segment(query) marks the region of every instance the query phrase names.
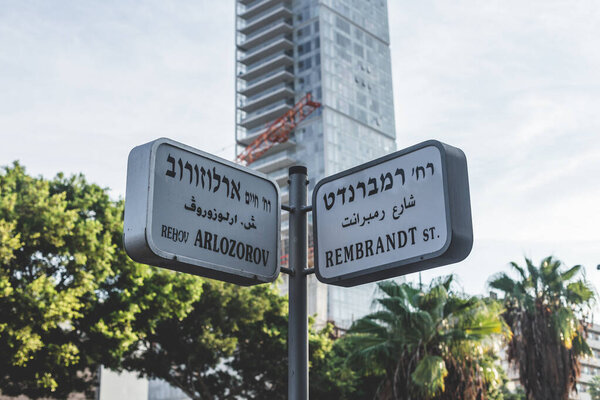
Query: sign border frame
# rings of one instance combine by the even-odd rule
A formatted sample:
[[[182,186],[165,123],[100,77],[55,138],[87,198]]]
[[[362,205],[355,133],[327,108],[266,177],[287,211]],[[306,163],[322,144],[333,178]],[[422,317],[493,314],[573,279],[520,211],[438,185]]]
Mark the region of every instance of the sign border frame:
[[[463,151],[459,149],[436,140],[428,140],[332,175],[322,179],[315,185],[312,195],[314,258],[315,273],[318,280],[324,283],[338,286],[349,287],[386,279],[461,261],[467,257],[472,249],[473,239],[472,221],[466,157]],[[321,275],[319,265],[318,234],[317,230],[318,220],[317,193],[320,187],[325,184],[396,158],[400,157],[430,146],[436,147],[440,152],[443,176],[443,186],[446,215],[446,225],[447,233],[446,242],[442,248],[436,251],[398,261],[392,262],[353,272],[332,278],[328,278]],[[449,173],[455,179],[451,180],[456,185],[449,186]]]
[[[281,205],[280,187],[275,180],[262,173],[240,165],[168,138],[163,137],[142,145],[138,146],[131,150],[128,158],[127,181],[125,203],[124,234],[123,241],[126,252],[134,261],[157,266],[177,271],[224,281],[245,286],[274,282],[280,274],[280,269]],[[148,228],[152,226],[153,219],[152,214],[157,148],[163,144],[167,144],[222,165],[233,168],[239,171],[267,181],[275,187],[277,206],[273,208],[276,215],[276,236],[277,242],[275,247],[276,267],[273,275],[261,275],[251,272],[243,271],[226,265],[213,263],[175,254],[158,248]]]

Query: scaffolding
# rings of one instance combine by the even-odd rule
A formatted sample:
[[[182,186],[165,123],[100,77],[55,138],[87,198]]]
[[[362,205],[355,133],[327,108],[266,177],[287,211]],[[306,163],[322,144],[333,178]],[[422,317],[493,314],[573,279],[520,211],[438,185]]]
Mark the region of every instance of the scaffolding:
[[[299,123],[309,116],[312,112],[321,106],[321,103],[312,100],[309,92],[302,99],[295,104],[293,108],[289,110],[282,116],[271,123],[264,132],[253,141],[237,156],[236,161],[241,164],[248,166],[263,155],[276,144],[288,141],[291,133]]]

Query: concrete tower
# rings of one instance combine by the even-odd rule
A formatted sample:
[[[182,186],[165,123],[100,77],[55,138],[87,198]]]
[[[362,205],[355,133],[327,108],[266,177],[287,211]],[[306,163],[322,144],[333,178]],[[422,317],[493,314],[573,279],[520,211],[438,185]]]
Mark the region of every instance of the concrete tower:
[[[276,179],[282,189],[282,203],[288,202],[287,168],[295,163],[308,166],[311,191],[319,179],[386,154],[395,150],[395,132],[387,7],[387,0],[236,0],[236,140],[238,153],[255,140],[269,124],[289,110],[307,93],[323,105],[296,127],[289,140],[274,147],[249,166]],[[375,285],[365,285],[352,288],[329,287],[318,282],[312,275],[309,284],[309,313],[316,314],[318,322],[332,321],[341,328],[347,328],[353,320],[369,312]],[[282,253],[287,255],[287,212],[282,217]]]

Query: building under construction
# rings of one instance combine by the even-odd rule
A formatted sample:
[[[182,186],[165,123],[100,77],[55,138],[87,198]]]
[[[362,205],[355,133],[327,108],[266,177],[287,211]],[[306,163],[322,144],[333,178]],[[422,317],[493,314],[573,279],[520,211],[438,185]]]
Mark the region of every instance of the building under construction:
[[[236,0],[236,137],[238,161],[274,178],[281,187],[282,203],[288,203],[287,170],[291,165],[302,164],[308,166],[310,191],[319,179],[396,150],[395,137],[387,5],[385,0]],[[349,289],[322,285],[312,276],[309,282],[309,313],[316,314],[318,322],[334,321],[337,326],[345,329],[354,320],[369,311],[374,285],[365,285]],[[282,217],[282,264],[286,264],[287,244],[287,212]]]

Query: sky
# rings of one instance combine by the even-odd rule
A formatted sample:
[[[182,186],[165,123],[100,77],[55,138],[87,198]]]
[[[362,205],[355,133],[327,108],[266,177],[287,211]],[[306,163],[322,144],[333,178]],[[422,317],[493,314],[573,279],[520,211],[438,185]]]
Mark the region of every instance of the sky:
[[[454,272],[460,285],[470,293],[486,293],[489,278],[500,271],[506,271],[511,260],[522,264],[525,256],[537,263],[550,254],[570,265],[583,264],[587,279],[600,288],[600,188],[600,3],[595,0],[489,0],[430,1],[388,0],[397,145],[398,150],[432,138],[463,149],[468,159],[474,234],[473,252],[464,262],[423,272],[422,281]],[[164,136],[231,160],[234,155],[234,1],[203,0],[108,0],[100,2],[85,0],[0,0],[0,165],[5,166],[18,159],[30,174],[52,178],[59,170],[67,174],[84,173],[88,180],[108,188],[114,198],[124,197],[127,156],[133,147]]]

